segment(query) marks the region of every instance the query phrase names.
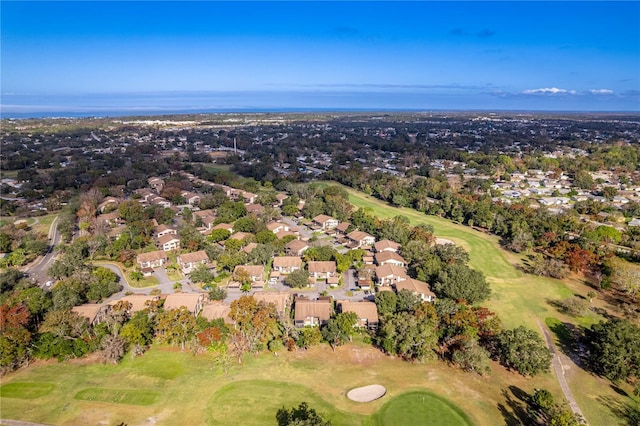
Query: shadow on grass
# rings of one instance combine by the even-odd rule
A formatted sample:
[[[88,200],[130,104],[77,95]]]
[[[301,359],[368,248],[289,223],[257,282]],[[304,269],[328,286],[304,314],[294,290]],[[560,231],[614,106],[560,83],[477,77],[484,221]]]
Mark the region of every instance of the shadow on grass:
[[[597,399],[603,406],[607,407],[617,417],[625,421],[628,426],[636,426],[640,425],[640,405],[632,402],[623,402],[609,396],[602,396]]]
[[[545,323],[549,329],[558,339],[558,347],[559,351],[570,358],[575,364],[581,368],[588,370],[588,364],[583,346],[580,342],[584,332],[583,328],[567,322],[562,322],[555,318],[546,318]]]
[[[497,406],[503,417],[507,426],[526,425],[536,424],[536,419],[531,414],[528,407],[528,401],[530,396],[523,390],[515,386],[509,386],[509,390],[503,390],[502,394],[505,400],[505,404],[499,403]]]

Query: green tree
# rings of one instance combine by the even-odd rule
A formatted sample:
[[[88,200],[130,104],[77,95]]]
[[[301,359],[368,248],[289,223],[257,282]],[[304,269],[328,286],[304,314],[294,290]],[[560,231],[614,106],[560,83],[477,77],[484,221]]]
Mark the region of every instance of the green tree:
[[[305,269],[300,269],[291,273],[285,277],[285,284],[293,288],[306,288],[309,284],[309,274]]]
[[[205,264],[199,264],[190,272],[189,276],[192,281],[196,283],[210,283],[214,280],[215,276]]]
[[[391,316],[395,313],[397,304],[397,298],[396,294],[392,291],[378,291],[375,295],[375,302],[380,316],[385,317]]]
[[[219,301],[223,300],[227,297],[227,293],[226,289],[217,285],[212,285],[209,291],[209,296],[210,300],[219,300]]]
[[[538,373],[548,371],[551,363],[552,356],[544,341],[539,334],[534,331],[523,326],[509,330],[505,330],[498,334],[497,339],[498,349],[500,360],[505,366],[516,371],[525,376],[534,376]]]
[[[465,300],[472,304],[480,302],[490,298],[491,290],[482,273],[461,264],[452,264],[447,266],[439,273],[433,288],[438,297],[445,297],[457,300]]]
[[[452,361],[460,366],[464,370],[474,372],[480,375],[486,375],[491,371],[489,363],[489,352],[478,344],[477,340],[473,339],[465,342],[462,347],[455,351],[452,356]]]
[[[310,408],[306,402],[302,402],[298,407],[294,407],[289,410],[283,407],[277,411],[276,418],[279,426],[330,426],[331,422],[325,419],[312,408]]]
[[[437,346],[437,341],[436,324],[433,319],[424,315],[420,316],[410,312],[403,311],[396,314],[384,322],[384,324],[379,333],[381,346],[388,353],[398,355],[407,360],[417,360],[434,359]]]
[[[593,371],[612,380],[625,380],[639,376],[640,371],[640,328],[627,320],[619,319],[614,319],[610,321],[604,321],[593,325],[585,332],[585,342],[589,348],[589,360]]]

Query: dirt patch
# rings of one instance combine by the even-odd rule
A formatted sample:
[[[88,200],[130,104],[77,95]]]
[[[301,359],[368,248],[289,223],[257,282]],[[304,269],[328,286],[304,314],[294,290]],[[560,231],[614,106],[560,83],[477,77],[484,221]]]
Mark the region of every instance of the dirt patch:
[[[451,244],[455,245],[455,243],[451,240],[443,238],[436,238],[435,243],[438,245],[442,245]]]

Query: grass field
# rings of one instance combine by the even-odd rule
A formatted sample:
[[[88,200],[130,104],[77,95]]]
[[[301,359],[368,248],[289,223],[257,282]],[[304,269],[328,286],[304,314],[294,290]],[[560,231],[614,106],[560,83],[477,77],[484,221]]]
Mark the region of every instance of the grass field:
[[[375,416],[376,423],[382,426],[398,426],[413,425],[436,426],[465,426],[473,424],[467,415],[449,402],[440,397],[429,392],[417,391],[400,395],[387,402]]]
[[[523,395],[531,394],[535,388],[549,389],[559,402],[563,399],[556,377],[550,372],[529,379],[506,370],[495,362],[491,362],[492,373],[487,377],[465,373],[442,362],[423,364],[405,362],[389,357],[370,345],[354,342],[332,351],[325,344],[303,352],[290,352],[245,356],[242,365],[232,364],[226,375],[210,354],[196,355],[165,346],[155,346],[141,358],[127,357],[119,365],[105,365],[83,360],[61,363],[41,362],[3,377],[2,398],[2,417],[51,424],[230,424],[275,424],[275,413],[283,406],[290,408],[305,400],[337,425],[361,425],[391,424],[391,418],[406,419],[409,425],[414,417],[425,418],[432,416],[421,409],[423,395],[431,395],[427,406],[447,413],[453,424],[495,425],[522,423],[517,414],[526,409]],[[570,318],[556,311],[547,301],[567,297],[573,293],[586,294],[586,286],[574,278],[564,282],[527,275],[516,267],[522,259],[500,249],[496,238],[450,222],[406,209],[396,209],[349,189],[352,203],[371,207],[380,216],[406,215],[413,223],[428,223],[434,226],[437,236],[449,238],[470,251],[472,266],[484,272],[493,289],[491,300],[485,304],[498,313],[507,328],[523,324],[538,331],[538,321],[545,322],[562,335],[562,328],[553,327],[558,324],[597,321],[598,317]],[[620,389],[570,364],[565,375],[590,425],[625,425],[631,422],[624,414],[634,407],[629,388]],[[375,383],[387,387],[387,396],[370,403],[356,403],[345,398],[349,389]],[[150,405],[132,405],[118,395],[121,390],[139,390],[142,394],[130,396],[145,401],[145,392],[157,391]],[[30,383],[38,403],[10,395],[19,395],[20,383]],[[37,394],[38,384],[55,385],[47,393]],[[101,397],[90,400],[73,398],[83,392]]]

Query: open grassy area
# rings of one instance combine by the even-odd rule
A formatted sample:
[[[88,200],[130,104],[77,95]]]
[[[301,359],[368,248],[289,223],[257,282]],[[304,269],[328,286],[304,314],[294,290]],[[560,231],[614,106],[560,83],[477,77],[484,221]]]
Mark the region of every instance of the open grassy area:
[[[96,388],[86,388],[75,394],[74,398],[78,400],[108,402],[109,403],[123,404],[145,406],[154,404],[160,395],[158,391],[147,389],[118,389]]]

